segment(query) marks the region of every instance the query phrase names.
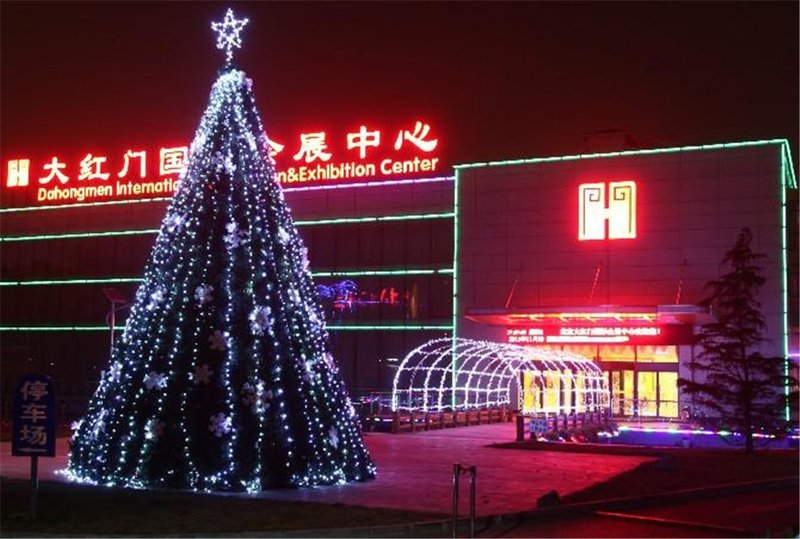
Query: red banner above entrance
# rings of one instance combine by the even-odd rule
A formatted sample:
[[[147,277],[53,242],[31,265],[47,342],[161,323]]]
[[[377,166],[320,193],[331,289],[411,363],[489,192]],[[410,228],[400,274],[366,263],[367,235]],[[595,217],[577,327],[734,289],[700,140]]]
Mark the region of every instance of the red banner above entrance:
[[[687,325],[559,325],[547,324],[527,327],[508,327],[506,331],[507,342],[515,344],[528,345],[591,344],[652,345],[669,345],[690,344],[694,341],[692,327]]]

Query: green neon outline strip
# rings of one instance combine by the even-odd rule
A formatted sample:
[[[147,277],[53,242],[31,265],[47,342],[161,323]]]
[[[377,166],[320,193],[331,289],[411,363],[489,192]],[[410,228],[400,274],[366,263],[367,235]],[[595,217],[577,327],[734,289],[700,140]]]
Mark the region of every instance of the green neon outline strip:
[[[781,278],[782,312],[782,345],[784,360],[784,388],[785,404],[784,411],[785,421],[791,421],[791,410],[789,402],[790,387],[789,378],[790,369],[789,350],[789,313],[788,300],[788,254],[787,203],[787,161],[791,162],[787,157],[789,153],[788,143],[780,153],[781,162],[780,167],[781,217]]]
[[[380,270],[328,271],[312,272],[313,277],[337,277],[400,276],[423,275],[453,275],[453,268],[440,268],[438,269]],[[41,286],[64,285],[101,284],[136,283],[142,282],[142,278],[128,277],[116,277],[112,278],[79,278],[55,280],[2,281],[0,281],[0,286]]]
[[[450,218],[454,218],[454,213],[450,212],[443,213],[417,214],[409,214],[329,219],[298,221],[294,223],[296,227],[341,224],[349,224],[383,222],[392,222],[412,220],[424,220]],[[0,237],[0,242],[12,242],[86,238],[111,237],[154,234],[158,233],[160,229],[141,229],[135,230],[109,231],[74,233]]]
[[[789,151],[788,140],[784,139],[767,139],[763,140],[688,146],[635,150],[628,150],[613,152],[585,154],[579,154],[560,156],[497,161],[479,162],[454,165],[456,172],[461,169],[477,168],[493,166],[504,166],[590,159],[648,155],[682,152],[727,149],[776,144],[784,146],[784,151]],[[793,169],[789,185],[793,188],[797,188]]]
[[[797,181],[795,173],[791,150],[788,140],[784,139],[783,151],[785,156],[785,162],[788,167],[788,180],[784,180],[785,185],[792,189],[797,189],[798,187]]]
[[[145,235],[158,233],[160,229],[141,229],[137,230],[109,231],[77,233],[51,234],[20,236],[0,237],[0,242],[4,243],[9,242],[36,241],[62,239],[97,238],[102,237],[114,237],[138,235]]]
[[[438,274],[447,275],[451,275],[454,273],[452,268],[441,268],[439,269],[420,269],[398,270],[367,270],[345,271],[328,271],[312,272],[312,276],[317,277],[348,277],[353,276],[357,277],[376,276],[394,276],[417,275],[434,275]]]
[[[12,213],[33,211],[52,210],[77,208],[111,206],[115,205],[143,203],[164,202],[172,200],[172,197],[156,197],[152,198],[118,200],[114,201],[104,201],[77,203],[53,205],[19,207],[4,208],[0,209],[0,213]]]
[[[23,286],[40,286],[63,285],[101,284],[137,283],[142,281],[142,278],[132,278],[120,277],[118,278],[81,278],[54,280],[39,280],[17,281],[0,281],[0,287]]]
[[[419,178],[393,179],[352,183],[323,184],[319,185],[294,187],[283,187],[284,193],[289,194],[295,192],[337,190],[368,187],[380,187],[388,185],[398,185],[432,183],[453,180],[452,176],[437,176],[439,177]],[[20,207],[0,208],[0,213],[6,213],[51,210],[131,204],[139,203],[168,202],[173,197],[155,197],[151,198],[88,202]]]
[[[452,325],[369,325],[342,325],[340,326],[326,326],[327,331],[348,331],[371,330],[385,330],[406,331],[410,330],[417,331],[452,331]]]
[[[343,224],[365,223],[374,222],[387,222],[413,220],[422,220],[448,218],[454,218],[454,212],[445,212],[443,213],[415,214],[407,214],[383,216],[327,219],[303,221],[299,220],[294,222],[295,226],[313,226],[320,225]]]
[[[454,188],[453,209],[454,216],[453,221],[453,269],[452,292],[452,315],[451,362],[453,366],[452,381],[451,404],[452,408],[456,410],[457,402],[456,388],[457,386],[457,371],[458,367],[457,362],[456,345],[458,336],[457,332],[458,314],[458,267],[459,245],[459,171],[457,168],[455,171]]]
[[[347,325],[327,326],[327,331],[379,331],[383,330],[394,331],[451,331],[453,326],[447,325],[396,325]],[[107,331],[111,328],[107,326],[0,326],[0,332],[46,332],[79,331],[85,332],[94,331]],[[124,326],[116,326],[114,330],[125,330]]]

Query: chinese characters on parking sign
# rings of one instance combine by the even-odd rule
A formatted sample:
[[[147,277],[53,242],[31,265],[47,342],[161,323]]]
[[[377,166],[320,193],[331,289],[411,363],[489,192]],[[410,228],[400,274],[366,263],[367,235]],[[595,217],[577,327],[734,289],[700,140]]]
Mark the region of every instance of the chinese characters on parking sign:
[[[12,452],[12,456],[55,456],[55,394],[53,385],[49,377],[33,374],[24,376],[18,383],[14,395],[14,406]]]
[[[385,130],[366,123],[342,133],[316,129],[300,133],[295,137],[266,139],[268,156],[275,164],[278,181],[284,185],[404,177],[421,177],[438,173],[441,167],[439,138],[428,123],[417,119]],[[135,147],[113,152],[88,152],[69,159],[57,154],[38,160],[25,156],[10,156],[4,162],[3,192],[26,204],[58,204],[118,199],[163,197],[172,195],[178,185],[178,178],[189,159],[189,146],[163,146],[157,149]]]

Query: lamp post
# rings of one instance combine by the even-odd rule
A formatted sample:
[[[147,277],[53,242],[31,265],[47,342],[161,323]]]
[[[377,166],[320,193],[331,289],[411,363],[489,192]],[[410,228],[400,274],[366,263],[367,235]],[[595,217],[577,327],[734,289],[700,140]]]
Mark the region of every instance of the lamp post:
[[[111,287],[103,287],[103,293],[110,303],[110,309],[106,320],[110,328],[110,353],[113,354],[115,333],[115,324],[116,312],[128,306],[128,300],[118,289]]]

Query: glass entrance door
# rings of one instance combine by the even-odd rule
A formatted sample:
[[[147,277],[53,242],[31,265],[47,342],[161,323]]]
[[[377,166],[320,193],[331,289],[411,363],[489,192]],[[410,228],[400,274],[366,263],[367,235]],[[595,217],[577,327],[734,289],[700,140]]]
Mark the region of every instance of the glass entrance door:
[[[612,413],[616,415],[627,416],[633,415],[634,389],[634,374],[633,370],[610,371],[611,381]]]
[[[674,372],[636,372],[636,384],[634,384],[634,370],[628,370],[610,371],[613,413],[622,416],[632,416],[637,414],[643,417],[653,417],[672,418],[678,416],[678,391],[677,384],[678,374]]]
[[[677,417],[678,413],[677,391],[677,372],[638,372],[638,388],[639,414],[644,417],[659,417],[668,418]]]

